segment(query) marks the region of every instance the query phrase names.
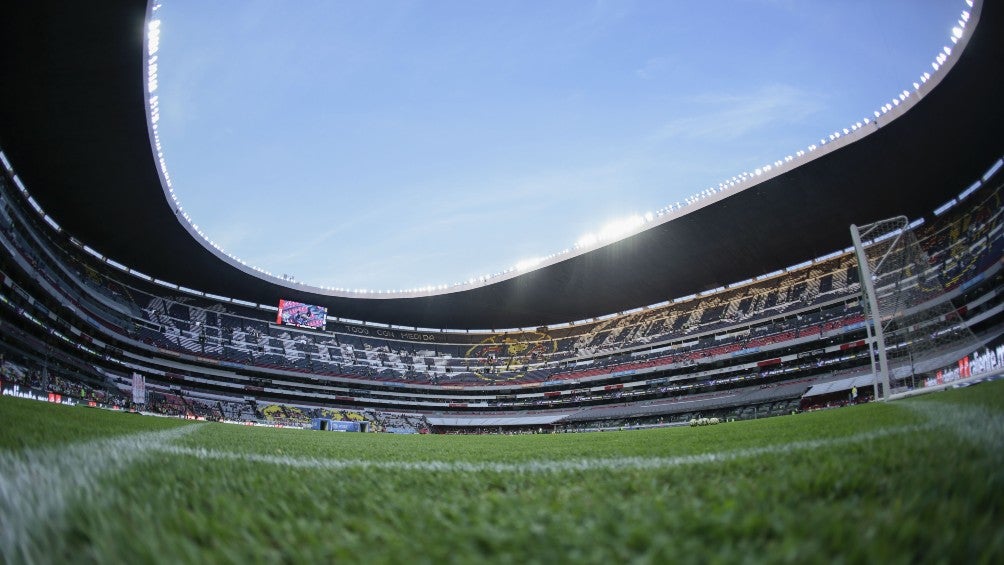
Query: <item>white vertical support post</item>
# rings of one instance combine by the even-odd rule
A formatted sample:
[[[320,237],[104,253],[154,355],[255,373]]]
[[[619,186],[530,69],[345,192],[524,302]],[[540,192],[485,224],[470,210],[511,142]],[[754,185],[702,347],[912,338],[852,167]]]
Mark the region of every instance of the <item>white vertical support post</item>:
[[[859,266],[860,282],[868,304],[874,338],[874,345],[877,349],[879,360],[879,369],[876,375],[873,368],[874,382],[874,396],[876,400],[880,399],[879,390],[879,384],[882,388],[880,398],[888,398],[890,387],[888,363],[882,322],[869,264],[861,239],[858,227],[852,223],[850,230]]]
[[[870,363],[873,379],[873,398],[877,400],[879,397],[879,390],[878,381],[875,377],[878,371],[878,363],[877,346],[872,331],[872,325],[867,318],[865,322],[867,345],[869,353]]]

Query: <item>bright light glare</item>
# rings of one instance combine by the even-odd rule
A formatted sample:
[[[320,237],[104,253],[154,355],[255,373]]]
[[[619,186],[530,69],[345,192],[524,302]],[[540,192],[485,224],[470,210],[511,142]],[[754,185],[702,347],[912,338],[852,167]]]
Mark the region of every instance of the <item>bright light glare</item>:
[[[524,271],[529,270],[537,266],[543,262],[544,258],[540,257],[535,257],[537,258],[525,259],[520,261],[516,264],[515,268],[520,271]]]
[[[595,234],[590,233],[581,237],[576,243],[576,247],[580,248],[589,247],[596,244],[599,240]]]
[[[593,246],[601,242],[612,242],[623,238],[641,229],[647,221],[651,221],[650,216],[655,217],[650,213],[644,216],[635,214],[629,217],[611,222],[606,225],[596,234],[590,233],[580,237],[575,246],[577,248],[585,248]]]
[[[639,227],[644,224],[644,219],[640,215],[635,215],[625,219],[612,222],[608,224],[600,231],[599,238],[604,241],[612,241],[627,235]]]

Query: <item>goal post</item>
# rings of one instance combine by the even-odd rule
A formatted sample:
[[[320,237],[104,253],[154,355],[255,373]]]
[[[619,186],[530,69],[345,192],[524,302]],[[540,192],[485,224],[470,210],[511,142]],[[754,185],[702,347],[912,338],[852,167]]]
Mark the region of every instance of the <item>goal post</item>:
[[[873,399],[883,399],[888,397],[890,385],[889,378],[889,371],[882,320],[872,273],[872,266],[862,242],[862,230],[867,238],[871,238],[877,230],[880,222],[859,228],[855,223],[850,226],[850,230],[859,272],[859,282],[865,302],[864,301],[865,322],[868,338],[873,374]],[[907,224],[907,218],[900,216],[886,222]],[[883,261],[877,261],[875,267],[880,267]]]
[[[890,394],[912,388],[916,385],[916,375],[935,370],[938,366],[951,363],[956,357],[979,344],[963,320],[947,294],[941,279],[940,266],[933,264],[905,217],[900,216],[861,226],[851,225],[850,231],[858,266],[860,286],[874,380],[874,399],[888,399]]]

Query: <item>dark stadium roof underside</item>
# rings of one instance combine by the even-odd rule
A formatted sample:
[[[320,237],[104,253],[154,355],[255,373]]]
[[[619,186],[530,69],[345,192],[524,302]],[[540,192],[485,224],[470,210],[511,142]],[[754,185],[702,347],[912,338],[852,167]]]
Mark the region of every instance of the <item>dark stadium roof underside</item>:
[[[1000,29],[1004,6],[987,2],[967,47],[944,80],[906,114],[867,137],[735,195],[621,241],[526,274],[474,289],[425,297],[384,299],[332,297],[262,280],[218,258],[184,228],[166,200],[149,140],[145,98],[143,33],[145,1],[88,3],[20,2],[5,7],[0,30],[0,48],[5,53],[4,86],[0,95],[0,145],[39,204],[70,234],[110,258],[153,277],[207,292],[270,305],[284,298],[325,305],[333,316],[383,323],[444,329],[525,327],[584,319],[652,304],[754,277],[848,247],[850,225],[903,214],[912,219],[925,216],[965,188],[1004,153],[1004,63],[1004,36]],[[349,243],[366,245],[363,238]]]

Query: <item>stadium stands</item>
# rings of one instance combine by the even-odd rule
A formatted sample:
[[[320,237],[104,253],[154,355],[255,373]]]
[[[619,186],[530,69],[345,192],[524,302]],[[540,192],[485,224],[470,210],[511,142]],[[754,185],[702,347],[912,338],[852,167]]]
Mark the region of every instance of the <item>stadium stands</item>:
[[[141,373],[151,382],[143,409],[186,417],[304,427],[316,416],[370,422],[372,430],[413,431],[429,428],[422,418],[429,414],[556,413],[568,424],[640,420],[684,421],[699,415],[738,418],[790,412],[810,387],[871,372],[855,257],[845,250],[795,268],[699,294],[588,321],[510,331],[391,331],[374,324],[333,322],[323,331],[273,325],[275,309],[187,292],[100,262],[83,245],[44,222],[7,171],[0,176],[0,308],[4,354],[34,361],[35,365],[59,364],[71,379],[17,381],[26,386],[118,403],[129,394],[132,373]],[[1000,180],[993,176],[956,208],[915,229],[938,284],[924,298],[931,304],[952,300],[972,329],[987,341],[1001,335],[1001,271],[1004,236]]]

